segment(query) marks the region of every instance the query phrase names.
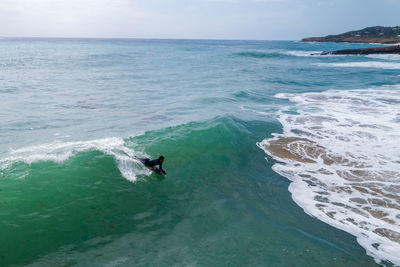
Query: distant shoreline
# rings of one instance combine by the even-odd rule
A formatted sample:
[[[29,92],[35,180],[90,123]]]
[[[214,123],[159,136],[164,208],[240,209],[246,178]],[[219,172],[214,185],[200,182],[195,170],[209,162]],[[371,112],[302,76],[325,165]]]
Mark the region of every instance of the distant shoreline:
[[[400,54],[400,26],[392,27],[387,27],[377,26],[373,27],[365,28],[361,30],[348,32],[336,35],[330,35],[323,37],[314,37],[306,38],[302,39],[302,42],[319,42],[354,43],[383,44],[396,44],[392,46],[355,49],[351,49],[330,51],[325,51],[321,53],[318,53],[318,55],[357,55],[380,54]]]
[[[396,46],[376,47],[372,48],[354,49],[338,50],[319,53],[318,55],[360,55],[381,54],[400,54],[400,45],[394,45]]]
[[[362,29],[363,30],[352,31],[336,35],[330,35],[323,37],[313,37],[305,38],[300,41],[304,42],[341,42],[358,43],[394,44],[400,44],[400,26],[392,27],[388,27],[376,26]]]

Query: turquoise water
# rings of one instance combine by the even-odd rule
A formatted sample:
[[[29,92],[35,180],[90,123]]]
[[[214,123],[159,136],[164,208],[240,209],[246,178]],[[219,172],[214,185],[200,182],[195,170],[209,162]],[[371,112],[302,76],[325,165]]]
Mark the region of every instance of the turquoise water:
[[[291,177],[273,169],[278,159],[262,150],[260,142],[285,131],[281,117],[282,113],[299,114],[298,106],[276,94],[324,93],[329,90],[349,91],[355,89],[398,91],[400,82],[400,59],[395,57],[322,57],[309,55],[314,51],[372,46],[356,44],[325,44],[284,41],[240,41],[85,39],[0,39],[0,95],[2,100],[0,115],[0,266],[30,265],[35,266],[261,266],[343,266],[372,266],[381,260],[385,265],[397,260],[370,250],[368,245],[355,239],[360,235],[321,218],[303,205],[293,190],[288,191]],[[168,173],[165,177],[151,173],[135,160],[135,156],[156,157],[162,153],[166,158],[164,166]],[[387,99],[388,105],[398,110],[396,99]],[[392,128],[394,137],[399,131]],[[391,165],[388,171],[397,171]]]

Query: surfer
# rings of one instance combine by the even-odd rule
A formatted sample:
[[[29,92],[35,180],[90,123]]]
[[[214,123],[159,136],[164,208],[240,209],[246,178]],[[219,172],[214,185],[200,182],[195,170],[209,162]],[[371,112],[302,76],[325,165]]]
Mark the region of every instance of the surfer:
[[[151,170],[161,174],[166,175],[167,174],[165,170],[162,169],[162,165],[164,161],[164,156],[159,156],[159,158],[157,159],[152,159],[152,160],[148,158],[141,159],[141,162],[147,167]],[[154,167],[158,165],[160,167],[156,168]]]

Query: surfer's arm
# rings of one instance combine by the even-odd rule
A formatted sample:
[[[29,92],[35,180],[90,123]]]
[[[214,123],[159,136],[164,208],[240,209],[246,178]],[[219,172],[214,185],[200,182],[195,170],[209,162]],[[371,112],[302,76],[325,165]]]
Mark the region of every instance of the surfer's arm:
[[[162,174],[163,173],[164,175],[168,174],[166,172],[162,167],[162,163],[160,163],[159,166],[159,168]]]

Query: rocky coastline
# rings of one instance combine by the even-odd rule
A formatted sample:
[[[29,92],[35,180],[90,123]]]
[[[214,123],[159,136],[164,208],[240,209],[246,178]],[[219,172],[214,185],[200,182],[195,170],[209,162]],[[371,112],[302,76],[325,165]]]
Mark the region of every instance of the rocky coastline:
[[[392,44],[400,44],[400,26],[392,27],[388,27],[376,26],[362,29],[363,30],[352,31],[336,35],[330,35],[323,37],[315,37],[305,38],[301,40],[304,42],[339,42],[362,43],[369,43]]]
[[[374,27],[369,27],[361,30],[348,32],[342,34],[336,35],[330,35],[323,37],[317,37],[305,38],[301,40],[304,42],[341,42],[364,43],[394,44],[398,45],[389,46],[368,48],[356,49],[351,49],[331,51],[322,52],[316,55],[358,55],[381,54],[400,54],[400,26],[392,27],[388,27],[376,26]]]
[[[395,45],[397,46],[379,47],[370,48],[356,49],[348,49],[344,50],[328,51],[317,54],[319,55],[359,55],[380,54],[400,54],[400,45]]]

